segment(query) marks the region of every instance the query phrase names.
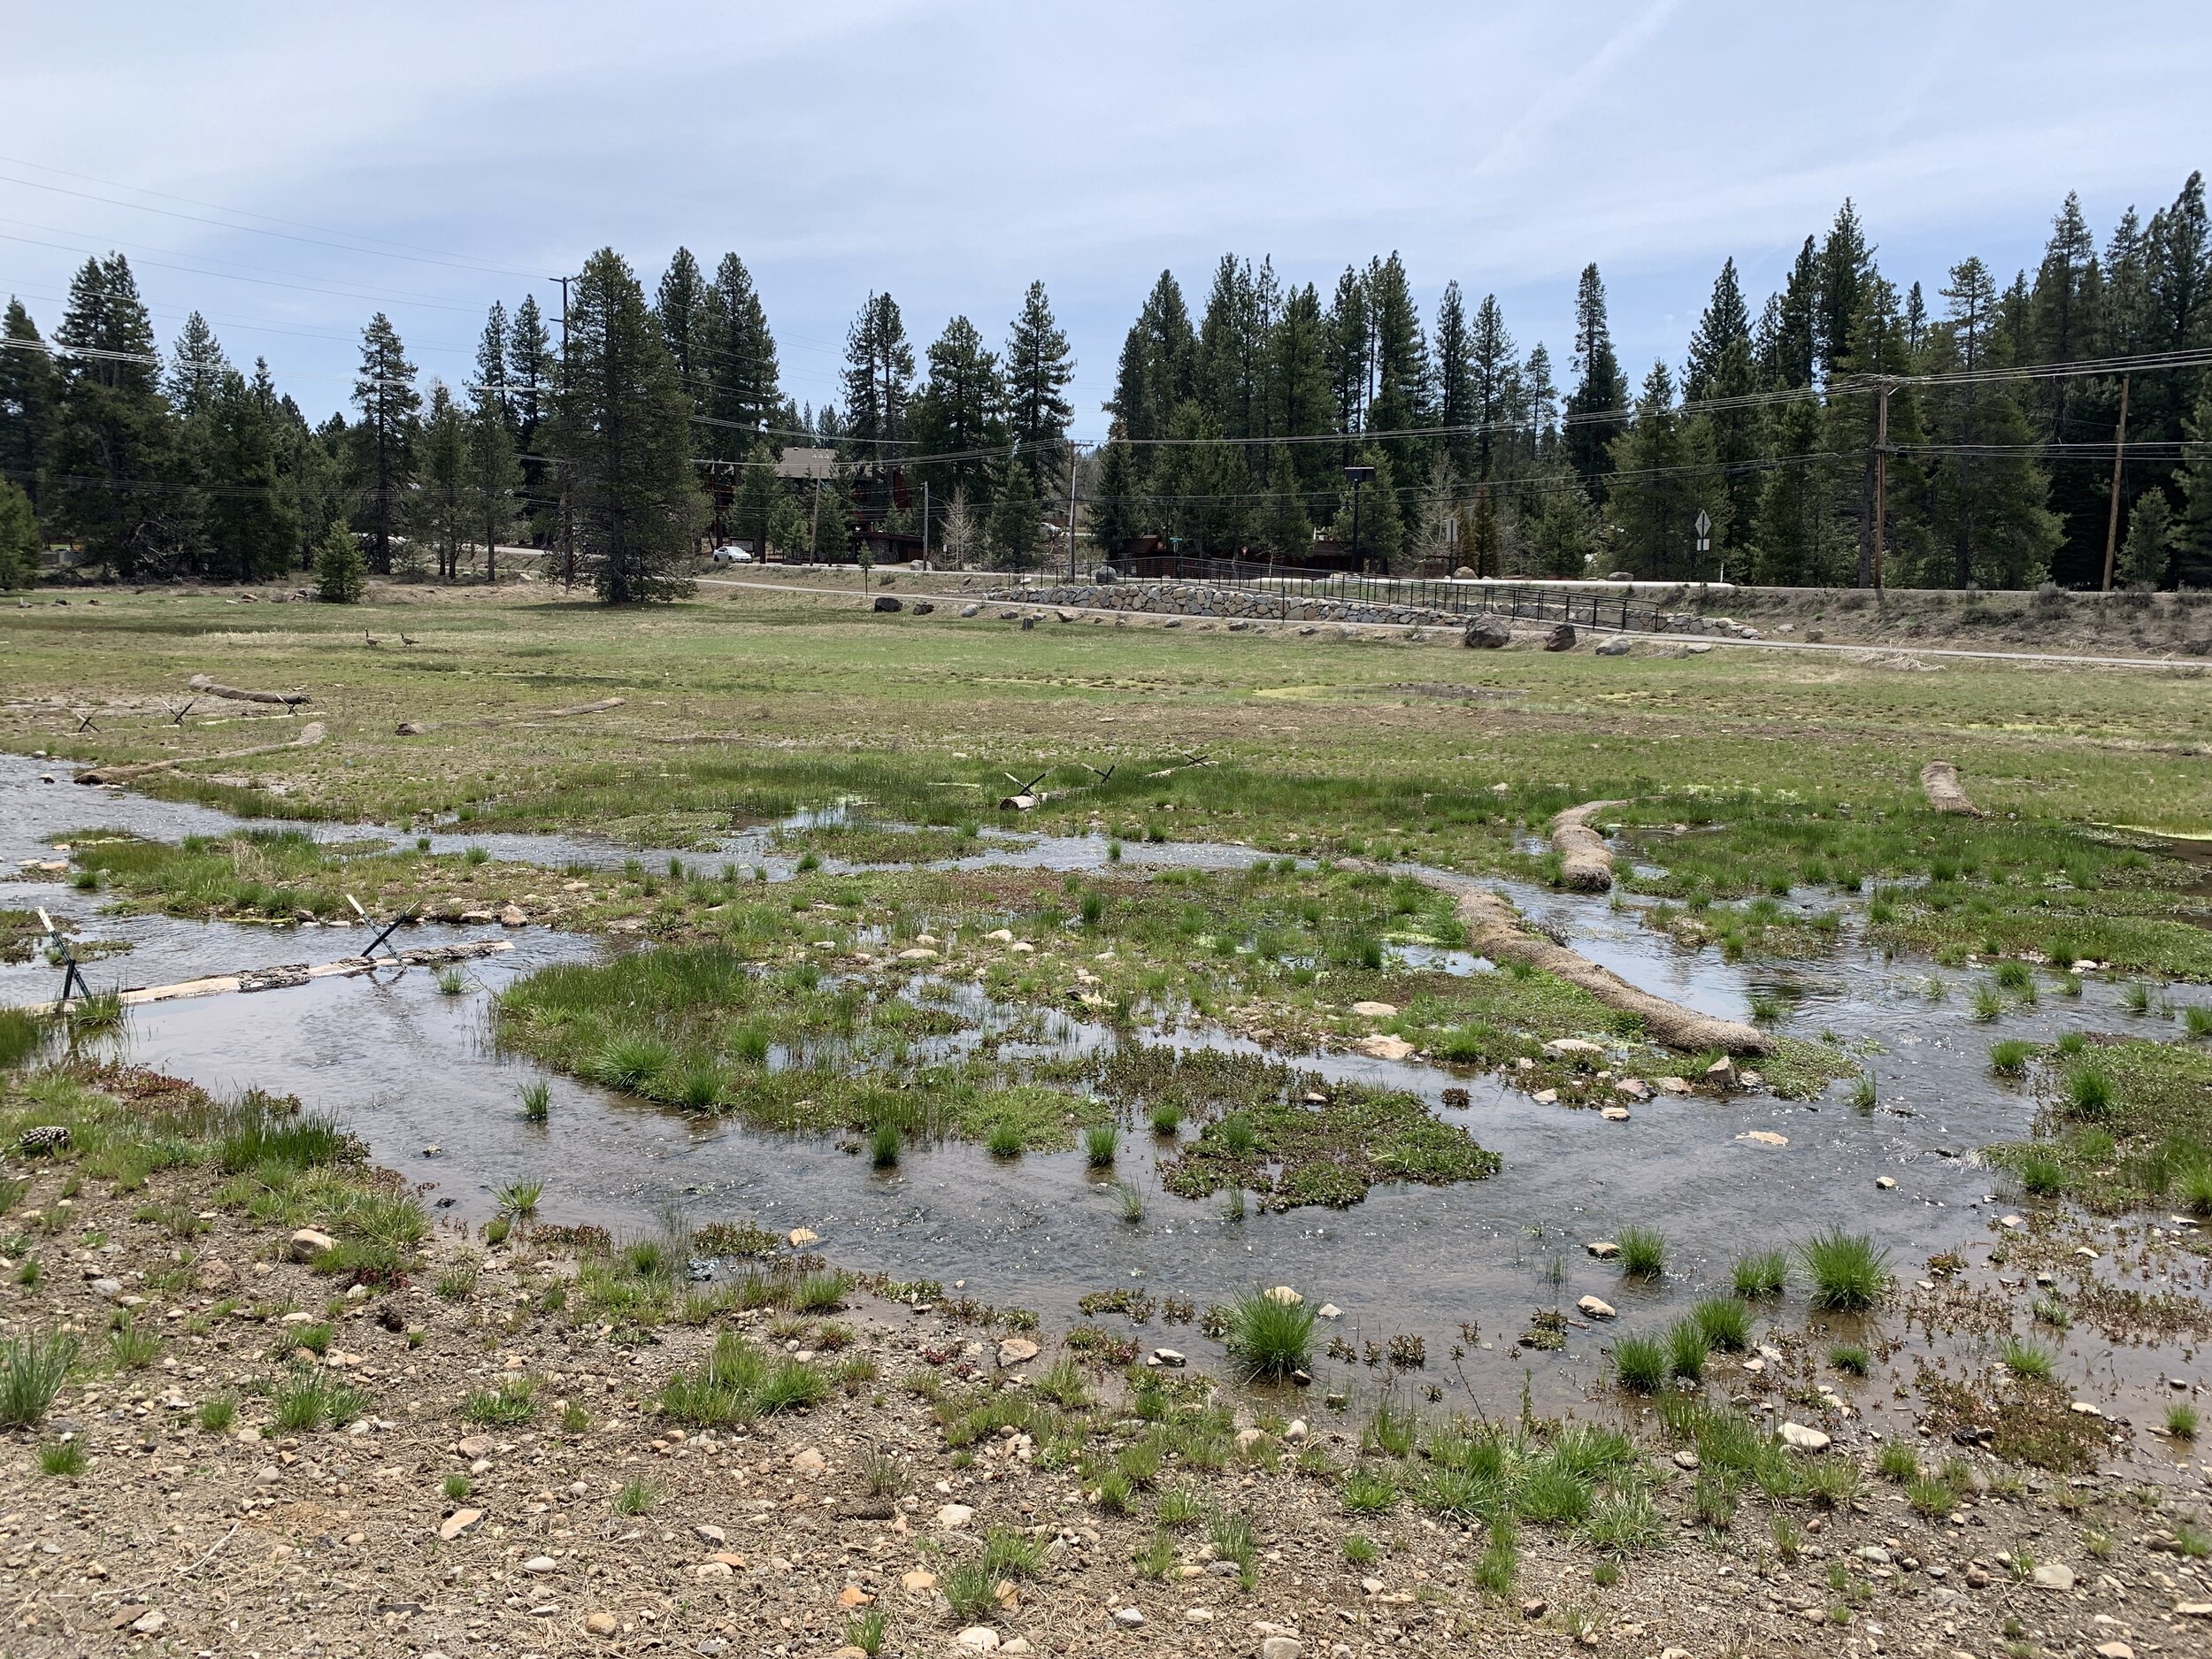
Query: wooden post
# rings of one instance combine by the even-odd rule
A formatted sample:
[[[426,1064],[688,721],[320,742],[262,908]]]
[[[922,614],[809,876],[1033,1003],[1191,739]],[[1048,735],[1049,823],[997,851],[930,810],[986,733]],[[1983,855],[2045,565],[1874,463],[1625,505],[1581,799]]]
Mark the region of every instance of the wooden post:
[[[1878,403],[1878,425],[1875,453],[1876,472],[1873,534],[1873,586],[1878,593],[1884,587],[1884,551],[1886,536],[1886,439],[1891,385],[1886,380],[1879,388]]]
[[[2115,572],[2117,533],[2120,518],[2122,471],[2129,402],[2130,379],[2124,375],[2122,381],[2112,476],[2107,542],[2104,560],[2101,592],[2108,595],[2112,588]]]

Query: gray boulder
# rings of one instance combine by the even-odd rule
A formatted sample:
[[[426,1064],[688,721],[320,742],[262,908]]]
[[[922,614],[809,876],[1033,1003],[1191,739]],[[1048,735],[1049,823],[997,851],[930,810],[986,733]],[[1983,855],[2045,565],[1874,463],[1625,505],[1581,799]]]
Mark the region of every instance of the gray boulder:
[[[1549,631],[1543,649],[1551,652],[1572,651],[1577,643],[1578,637],[1576,628],[1570,623],[1563,622],[1555,626]]]
[[[1494,617],[1480,617],[1467,626],[1463,636],[1463,645],[1469,649],[1503,649],[1510,643],[1510,630],[1503,621]]]

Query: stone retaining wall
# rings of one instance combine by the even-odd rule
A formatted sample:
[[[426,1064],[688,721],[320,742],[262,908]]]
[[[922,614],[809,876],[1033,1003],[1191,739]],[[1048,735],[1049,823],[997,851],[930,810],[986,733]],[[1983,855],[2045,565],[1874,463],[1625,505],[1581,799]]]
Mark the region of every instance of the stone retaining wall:
[[[1110,585],[1075,585],[1001,590],[987,595],[987,603],[1071,607],[1253,621],[1368,623],[1462,627],[1471,619],[1464,615],[1429,608],[1309,597],[1257,590],[1182,583],[1132,581]]]

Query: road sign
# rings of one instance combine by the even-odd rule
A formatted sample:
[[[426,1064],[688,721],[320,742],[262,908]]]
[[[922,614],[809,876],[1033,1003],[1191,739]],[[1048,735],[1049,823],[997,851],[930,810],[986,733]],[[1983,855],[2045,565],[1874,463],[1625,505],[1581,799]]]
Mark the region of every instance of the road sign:
[[[1695,521],[1694,526],[1697,541],[1697,550],[1701,553],[1709,551],[1711,524],[1708,512],[1701,508]]]

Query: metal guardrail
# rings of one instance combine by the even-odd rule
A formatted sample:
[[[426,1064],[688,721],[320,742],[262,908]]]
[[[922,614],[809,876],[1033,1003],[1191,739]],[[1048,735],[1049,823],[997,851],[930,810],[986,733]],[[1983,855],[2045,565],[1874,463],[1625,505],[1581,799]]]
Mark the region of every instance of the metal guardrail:
[[[1625,632],[1662,632],[1670,627],[1666,614],[1652,606],[1635,604],[1626,595],[1548,584],[1393,578],[1244,561],[1155,555],[1110,566],[1118,580],[1134,583],[1170,582],[1244,588],[1281,596],[1285,601],[1326,600],[1403,606],[1461,616],[1495,615],[1530,620],[1570,623],[1595,629]]]

